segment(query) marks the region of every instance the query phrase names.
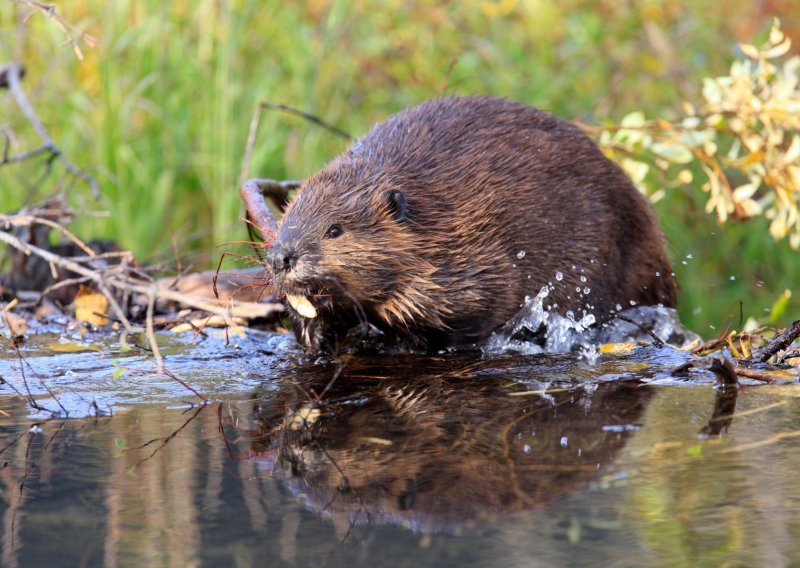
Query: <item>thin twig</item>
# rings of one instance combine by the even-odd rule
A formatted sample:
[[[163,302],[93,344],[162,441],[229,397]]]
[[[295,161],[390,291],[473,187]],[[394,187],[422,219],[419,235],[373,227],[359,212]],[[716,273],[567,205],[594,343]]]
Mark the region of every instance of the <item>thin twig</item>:
[[[340,363],[335,370],[333,375],[331,379],[325,387],[318,396],[318,398],[321,402],[325,395],[341,375],[345,368],[346,364],[344,363]]]
[[[0,213],[0,223],[10,226],[21,226],[44,225],[56,230],[83,251],[86,255],[92,259],[96,258],[96,252],[74,234],[59,223],[43,217],[32,215],[8,215]]]
[[[0,241],[5,242],[25,254],[35,254],[44,260],[83,276],[95,283],[104,295],[111,296],[109,288],[146,296],[150,294],[152,289],[151,284],[137,284],[124,276],[115,274],[112,268],[100,273],[76,262],[63,258],[49,251],[27,243],[8,233],[0,231]],[[241,314],[245,317],[253,317],[253,306],[231,306],[223,307],[211,301],[159,287],[156,293],[159,300],[179,303],[197,309],[214,313],[228,320]],[[118,318],[122,321],[129,333],[142,332],[142,328],[132,326],[113,297],[109,297]],[[257,304],[264,316],[282,308],[277,304]]]
[[[153,319],[154,307],[156,299],[155,292],[155,287],[153,287],[148,295],[148,300],[146,316],[146,335],[156,362],[156,366],[158,374],[164,374],[164,366],[163,359],[155,335],[153,323]]]
[[[74,165],[65,157],[52,139],[44,126],[38,118],[22,89],[20,83],[21,74],[19,65],[15,63],[7,63],[0,66],[0,76],[5,76],[8,88],[20,109],[39,136],[43,143],[43,147],[49,149],[52,159],[58,158],[61,163],[69,173],[89,184],[96,199],[100,196],[99,186],[95,178]],[[19,2],[24,0],[16,0]]]
[[[82,41],[91,48],[97,47],[97,39],[93,36],[81,30],[67,20],[56,13],[56,6],[52,4],[46,4],[32,0],[13,0],[17,3],[32,8],[32,12],[25,17],[26,22],[34,13],[38,12],[46,16],[67,38],[67,44],[71,45],[76,56],[80,60],[84,59],[78,40]]]
[[[303,118],[349,141],[354,138],[347,132],[325,121],[317,116],[290,106],[289,105],[261,102],[259,107],[266,109],[283,111]]]
[[[633,325],[641,330],[651,337],[658,346],[664,346],[666,343],[651,330],[645,326],[625,316],[616,313],[615,318]]]
[[[138,461],[135,467],[138,467],[145,462],[151,459],[184,429],[197,418],[198,415],[206,408],[206,404],[201,404],[193,414],[176,430],[166,437],[153,439],[146,442],[137,447],[123,450],[122,453],[127,453],[131,451],[143,449],[148,446],[156,442],[161,442],[149,456]]]

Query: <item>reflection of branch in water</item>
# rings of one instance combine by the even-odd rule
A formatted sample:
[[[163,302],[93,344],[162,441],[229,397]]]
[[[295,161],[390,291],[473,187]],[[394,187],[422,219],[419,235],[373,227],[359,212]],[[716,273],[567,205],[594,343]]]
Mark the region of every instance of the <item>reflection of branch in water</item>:
[[[16,445],[18,441],[22,439],[25,436],[30,433],[30,430],[36,428],[40,427],[41,423],[37,422],[31,425],[29,429],[24,432],[0,449],[0,456],[8,449]]]
[[[249,438],[255,435],[255,432],[246,432],[236,423],[230,420],[224,419],[222,413],[223,403],[220,403],[217,408],[218,430],[223,439],[229,458],[233,461],[240,461],[250,459],[252,458],[252,453],[248,450],[245,454],[240,456],[236,454],[226,434],[225,429],[226,425],[232,428],[237,432]]]
[[[17,341],[12,337],[10,342],[14,350],[19,362],[20,373],[28,396],[23,396],[21,392],[0,376],[0,381],[8,385],[19,395],[27,399],[29,405],[35,410],[48,412],[54,415],[59,413],[49,409],[38,404],[34,398],[29,386],[25,372],[25,366],[27,365],[31,372],[38,378],[41,385],[50,396],[57,404],[65,416],[69,414],[66,409],[40,376],[34,370],[23,356],[19,348]],[[9,330],[12,328],[6,317],[6,324]]]
[[[325,395],[330,389],[341,375],[345,368],[346,364],[342,362],[343,363],[338,363],[331,379],[318,396],[312,388],[311,392],[317,399],[317,401],[321,402]]]
[[[23,435],[28,435],[28,442],[24,454],[25,466],[22,476],[18,481],[13,482],[16,486],[17,495],[15,500],[13,493],[13,487],[8,499],[8,506],[11,513],[10,526],[7,537],[10,538],[10,546],[8,551],[4,551],[4,557],[9,553],[14,553],[17,549],[17,516],[19,511],[21,511],[25,495],[25,484],[32,470],[32,466],[30,456],[34,437],[31,430],[39,426],[34,426]]]
[[[165,437],[157,438],[152,439],[136,447],[125,449],[120,453],[127,453],[131,451],[140,450],[157,442],[161,442],[152,452],[150,455],[138,461],[135,467],[138,467],[145,462],[150,460],[184,429],[206,408],[207,404],[202,404],[197,407],[195,412],[177,429],[169,435]],[[183,412],[188,412],[191,408]]]
[[[734,388],[722,388],[716,391],[715,403],[712,415],[708,423],[700,430],[700,435],[704,437],[718,436],[727,432],[733,420],[734,416],[738,393],[738,389]]]
[[[736,445],[719,450],[719,454],[732,453],[737,453],[743,451],[756,449],[771,445],[787,439],[792,439],[800,437],[800,430],[794,430],[796,431],[777,432],[772,434],[765,439],[757,441]]]

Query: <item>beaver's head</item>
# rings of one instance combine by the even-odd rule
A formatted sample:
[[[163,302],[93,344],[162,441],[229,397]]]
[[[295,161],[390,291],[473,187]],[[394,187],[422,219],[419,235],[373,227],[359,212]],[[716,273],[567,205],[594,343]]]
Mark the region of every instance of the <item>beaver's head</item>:
[[[289,304],[298,340],[314,348],[333,349],[340,338],[353,326],[370,322],[386,329],[409,328],[433,316],[436,324],[438,310],[430,308],[430,291],[435,287],[433,275],[437,270],[420,255],[429,244],[422,242],[415,229],[414,216],[402,190],[383,176],[365,180],[356,165],[345,159],[340,159],[306,182],[288,207],[267,257],[269,270],[276,290]]]

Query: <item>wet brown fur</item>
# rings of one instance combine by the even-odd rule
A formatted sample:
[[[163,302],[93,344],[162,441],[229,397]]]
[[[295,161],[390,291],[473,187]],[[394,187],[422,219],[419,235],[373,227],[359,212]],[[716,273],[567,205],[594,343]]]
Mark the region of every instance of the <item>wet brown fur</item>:
[[[479,341],[518,312],[525,297],[534,295],[547,283],[555,285],[546,301],[562,313],[591,311],[602,321],[620,305],[638,304],[675,306],[676,285],[664,248],[664,238],[647,203],[619,167],[607,158],[578,128],[547,113],[510,101],[485,96],[439,98],[405,110],[376,125],[366,136],[304,183],[287,209],[273,248],[295,252],[297,263],[291,271],[272,270],[278,292],[308,295],[320,316],[311,320],[294,315],[299,341],[316,348],[331,348],[360,319],[355,305],[360,305],[370,322],[401,337],[433,347]],[[386,196],[391,189],[403,193],[407,210]],[[340,225],[343,234],[332,239],[326,235],[332,225]],[[591,289],[585,297],[575,290]]]

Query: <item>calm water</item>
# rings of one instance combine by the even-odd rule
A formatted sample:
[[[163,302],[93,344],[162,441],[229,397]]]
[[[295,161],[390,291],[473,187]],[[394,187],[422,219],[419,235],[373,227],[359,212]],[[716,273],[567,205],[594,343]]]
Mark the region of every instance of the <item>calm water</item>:
[[[643,346],[626,356],[605,355],[593,363],[555,356],[482,358],[477,355],[352,357],[341,366],[308,359],[278,335],[233,336],[231,345],[216,337],[192,345],[187,337],[165,340],[166,368],[209,398],[206,405],[174,380],[155,375],[148,357],[88,338],[33,337],[23,350],[24,367],[14,353],[0,353],[0,474],[2,478],[2,566],[691,566],[788,566],[800,563],[800,391],[797,386],[743,387],[736,396],[717,392],[702,373],[678,382],[667,371],[687,358],[685,353]],[[24,398],[29,389],[41,409],[33,409]]]

